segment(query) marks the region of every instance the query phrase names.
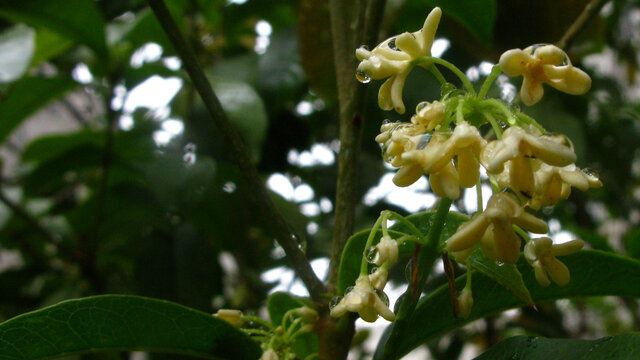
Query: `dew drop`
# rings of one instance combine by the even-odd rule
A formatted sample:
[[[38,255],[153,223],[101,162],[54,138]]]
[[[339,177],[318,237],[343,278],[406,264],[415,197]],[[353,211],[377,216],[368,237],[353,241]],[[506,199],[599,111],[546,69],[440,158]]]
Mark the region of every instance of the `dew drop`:
[[[378,259],[378,249],[376,246],[372,246],[368,248],[365,255],[366,259],[369,263],[375,264],[377,259]]]
[[[407,281],[407,282],[411,283],[412,280],[413,264],[414,261],[412,257],[408,262],[405,268],[405,277]]]
[[[361,49],[368,51],[369,51],[369,47],[367,45],[364,45],[360,46],[360,50]]]
[[[401,306],[403,300],[405,296],[405,294],[403,294],[399,296],[394,305],[394,310],[393,308],[394,313],[398,313]]]
[[[428,106],[429,104],[429,102],[425,101],[421,101],[416,107],[416,113],[417,113]]]
[[[500,267],[504,265],[504,262],[498,261],[494,262],[496,263],[496,265]]]
[[[379,289],[375,289],[376,294],[383,302],[386,306],[389,306],[389,299],[385,292]]]
[[[371,275],[376,273],[379,269],[378,267],[372,267],[370,271],[369,270],[369,274],[371,274]]]
[[[342,297],[340,296],[336,296],[332,298],[329,304],[329,309],[333,309],[334,307],[338,305],[338,304],[342,299]]]
[[[346,295],[352,291],[353,291],[354,287],[355,286],[350,286],[346,288],[344,294],[345,295]]]
[[[388,45],[389,48],[395,51],[401,51],[397,48],[396,43],[396,38],[394,37],[389,40]]]
[[[359,71],[356,71],[356,79],[360,82],[365,84],[370,82],[371,79],[369,75],[365,72],[361,70],[357,70]]]
[[[599,178],[599,173],[594,170],[590,168],[581,169],[583,170],[581,171],[586,175],[592,177]]]
[[[432,134],[428,133],[426,134],[424,134],[421,136],[416,148],[419,150],[423,149],[427,146],[430,141],[432,137]]]
[[[184,146],[183,151],[184,149],[183,161],[188,165],[193,165],[196,161],[196,145],[193,143],[189,143]]]

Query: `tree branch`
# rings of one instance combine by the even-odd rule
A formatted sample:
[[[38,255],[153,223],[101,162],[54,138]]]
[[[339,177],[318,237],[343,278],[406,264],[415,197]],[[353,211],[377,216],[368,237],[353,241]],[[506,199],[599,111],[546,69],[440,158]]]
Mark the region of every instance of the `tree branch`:
[[[323,296],[326,292],[324,284],[314,273],[304,253],[298,246],[295,235],[288,226],[285,220],[270,199],[268,192],[255,167],[251,162],[249,154],[240,136],[230,122],[210,84],[198,63],[194,53],[184,39],[163,0],[147,0],[150,6],[181,59],[184,67],[218,128],[222,134],[236,164],[239,168],[248,186],[248,192],[252,195],[254,204],[258,208],[264,213],[278,242],[283,249],[290,264],[304,283],[315,302],[326,305],[327,301]]]
[[[607,1],[605,0],[592,0],[584,9],[582,12],[569,28],[563,36],[557,43],[556,45],[561,48],[566,50],[573,42],[576,38],[586,27],[598,14]]]
[[[340,152],[338,156],[338,176],[335,206],[335,215],[331,259],[328,280],[330,288],[335,286],[341,255],[348,238],[353,232],[355,214],[358,161],[364,122],[363,114],[365,99],[365,87],[356,81],[355,72],[358,62],[354,55],[356,47],[363,44],[373,46],[376,42],[386,0],[371,0],[366,2],[366,8],[363,1],[353,1],[329,0],[334,51],[340,112]]]

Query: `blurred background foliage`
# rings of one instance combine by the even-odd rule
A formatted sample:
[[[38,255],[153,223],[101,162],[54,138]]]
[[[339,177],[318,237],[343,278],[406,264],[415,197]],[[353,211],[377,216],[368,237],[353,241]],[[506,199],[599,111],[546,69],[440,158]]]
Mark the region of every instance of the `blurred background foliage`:
[[[136,294],[171,300],[211,313],[224,306],[259,313],[275,282],[264,273],[287,264],[262,221],[261,210],[247,205],[250,198],[221,138],[153,14],[142,0],[0,0],[0,133],[2,164],[0,191],[0,321],[69,298],[106,293]],[[277,205],[296,233],[308,257],[323,263],[330,251],[337,167],[335,161],[339,147],[335,77],[327,0],[178,0],[166,2],[207,73],[229,117],[241,133]],[[553,233],[578,236],[594,248],[640,258],[640,87],[638,71],[640,40],[640,8],[635,0],[615,0],[607,2],[598,16],[567,50],[574,62],[592,75],[593,89],[584,97],[571,97],[547,88],[544,102],[526,110],[550,130],[567,134],[574,142],[581,166],[599,172],[605,187],[585,193],[576,192],[554,209],[542,209]],[[434,4],[442,7],[445,15],[438,33],[443,58],[465,69],[478,86],[505,49],[558,41],[588,2],[581,0],[495,0],[451,1],[388,0],[379,38],[419,28]],[[426,345],[434,359],[451,359],[468,356],[468,348],[484,349],[505,336],[524,333],[558,337],[592,337],[639,329],[637,301],[610,297],[566,300],[538,305],[538,311],[526,308],[474,323]],[[368,107],[359,167],[357,230],[370,226],[383,208],[403,212],[429,208],[429,189],[412,189],[408,195],[388,187],[390,170],[384,167],[378,146],[373,140],[383,119],[409,121],[412,111],[402,116],[376,109],[377,84],[368,87]],[[439,96],[439,84],[422,72],[409,77],[404,93],[407,108]],[[492,95],[512,99],[519,84],[501,78]],[[126,354],[85,356],[89,358],[127,358]],[[434,277],[429,288],[445,282],[443,276]],[[354,352],[354,358],[365,357],[368,350]],[[403,282],[402,268],[395,276],[396,283]],[[455,206],[467,212],[463,199]],[[366,333],[356,336],[357,348]]]

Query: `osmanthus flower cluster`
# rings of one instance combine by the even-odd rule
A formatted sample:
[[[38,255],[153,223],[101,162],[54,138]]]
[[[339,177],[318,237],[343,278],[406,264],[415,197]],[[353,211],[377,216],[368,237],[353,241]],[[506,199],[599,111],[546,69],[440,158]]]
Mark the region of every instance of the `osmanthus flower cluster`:
[[[241,311],[232,309],[220,309],[214,316],[229,323],[238,328],[250,336],[255,340],[260,342],[263,351],[260,360],[292,360],[297,358],[291,347],[299,335],[313,331],[319,319],[319,315],[317,311],[309,306],[302,306],[290,310],[285,313],[280,324],[272,324],[263,320],[260,317],[244,315]],[[312,354],[311,357],[317,356],[317,354]]]
[[[529,233],[544,234],[548,232],[547,224],[531,212],[550,206],[568,197],[572,187],[583,191],[602,186],[596,174],[575,166],[577,158],[571,141],[566,135],[549,133],[531,117],[499,99],[486,98],[489,89],[500,74],[524,77],[518,101],[531,106],[542,99],[544,84],[569,94],[584,94],[590,88],[591,80],[585,72],[573,66],[566,53],[554,45],[544,44],[506,51],[477,92],[462,71],[447,61],[431,56],[431,47],[442,11],[436,7],[428,16],[421,30],[392,37],[384,41],[370,51],[363,47],[355,52],[360,61],[355,78],[364,83],[385,79],[378,94],[378,105],[384,110],[394,110],[400,114],[405,112],[402,91],[406,78],[415,67],[421,67],[431,72],[442,84],[441,98],[419,102],[410,122],[384,122],[375,141],[381,145],[383,160],[398,169],[393,179],[395,185],[403,187],[411,185],[424,175],[428,176],[431,190],[449,204],[461,196],[461,188],[475,188],[481,205],[481,167],[485,170],[493,191],[486,208],[481,208],[446,241],[444,248],[455,259],[463,264],[477,246],[487,258],[503,263],[517,263],[523,247],[526,261],[533,267],[538,283],[543,286],[550,285],[550,279],[558,285],[566,285],[570,280],[569,269],[556,258],[580,250],[584,243],[580,240],[557,245],[548,237],[530,239]],[[375,321],[379,315],[390,321],[395,318],[382,291],[386,283],[388,268],[397,261],[399,244],[405,241],[425,242],[417,228],[410,234],[399,233],[392,236],[385,223],[392,218],[405,222],[411,230],[410,223],[398,214],[387,211],[382,213],[372,230],[363,254],[360,276],[344,295],[332,302],[331,315],[336,317],[348,312],[357,312],[366,321]],[[469,314],[473,301],[469,275],[468,284],[457,298],[458,314],[464,316]],[[447,82],[436,65],[451,71],[462,82],[462,89]],[[375,265],[375,269],[369,272],[369,264]],[[382,236],[375,245],[380,230]]]

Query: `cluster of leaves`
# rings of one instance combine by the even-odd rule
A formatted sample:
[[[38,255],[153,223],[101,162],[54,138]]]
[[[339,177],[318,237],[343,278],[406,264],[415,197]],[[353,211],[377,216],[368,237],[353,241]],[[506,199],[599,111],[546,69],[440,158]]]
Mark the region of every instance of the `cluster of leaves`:
[[[0,270],[0,320],[15,318],[0,325],[3,341],[0,358],[32,358],[110,350],[112,355],[82,355],[87,358],[118,358],[117,351],[152,350],[211,357],[258,358],[259,348],[238,331],[208,315],[171,303],[135,297],[86,297],[94,294],[119,293],[166,299],[209,313],[222,306],[255,311],[265,302],[270,285],[259,280],[265,270],[284,265],[258,210],[249,206],[239,173],[185,73],[166,64],[176,54],[153,14],[141,0],[94,1],[88,0],[0,0],[0,141],[4,144],[0,212],[0,250],[11,264]],[[490,317],[485,331],[470,329],[450,332],[446,347],[438,346],[440,337],[467,322],[451,316],[444,277],[436,277],[426,286],[428,294],[418,304],[419,316],[404,326],[421,330],[393,346],[398,356],[426,343],[435,358],[450,359],[460,355],[464,342],[478,337],[486,347],[497,341],[496,333],[556,336],[580,335],[552,318],[560,314],[554,302],[539,302],[580,295],[637,296],[637,263],[617,257],[614,251],[640,259],[640,233],[632,227],[638,223],[638,174],[630,164],[637,162],[639,102],[629,92],[637,65],[637,45],[629,11],[637,2],[617,0],[572,49],[581,57],[611,51],[633,76],[622,81],[610,74],[592,73],[593,89],[589,96],[574,98],[548,92],[549,100],[529,110],[549,129],[563,132],[573,139],[581,162],[599,171],[605,187],[587,195],[577,193],[547,216],[609,255],[587,252],[567,258],[573,281],[567,288],[542,289],[534,283],[530,269],[521,268],[522,278],[498,279],[490,264],[479,264],[473,287],[495,289],[491,292],[478,291],[470,320],[495,315],[506,309],[536,303],[540,312],[536,315],[526,306],[518,318],[497,326]],[[174,18],[196,52],[234,125],[241,133],[265,179],[273,173],[284,173],[295,187],[305,183],[313,189],[313,198],[299,201],[273,194],[274,201],[298,235],[310,259],[329,255],[332,213],[324,211],[301,214],[300,206],[316,207],[321,199],[334,199],[336,164],[303,166],[287,159],[290,151],[305,152],[315,144],[329,144],[337,138],[337,109],[327,1],[191,1],[167,1]],[[503,2],[480,0],[463,5],[455,1],[407,1],[390,4],[381,34],[419,29],[430,5],[440,5],[447,15],[440,33],[452,42],[444,57],[464,69],[486,59],[495,60],[503,49],[558,39],[583,7],[573,1]],[[166,116],[142,109],[129,113],[111,102],[155,75],[183,80]],[[372,106],[367,110],[357,196],[358,200],[387,173],[373,139],[386,115]],[[342,288],[356,277],[362,248],[365,236],[359,232],[350,241],[343,261],[338,286]],[[404,92],[408,108],[438,93],[439,85],[427,75],[411,77]],[[168,116],[184,122],[184,132],[160,147],[152,138]],[[368,227],[384,207],[407,213],[383,199],[372,205],[358,204],[358,228]],[[272,322],[299,302],[281,293],[270,298],[268,308]],[[51,135],[28,135],[28,120],[36,113],[43,123],[69,123]],[[255,26],[262,19],[273,28],[265,54],[255,53]],[[162,46],[162,57],[138,64],[131,61],[136,51],[150,42]],[[577,307],[597,314],[612,311],[606,301],[576,300]],[[88,68],[93,78],[82,84],[72,75],[80,63]],[[302,356],[317,351],[315,339],[306,338],[296,351]],[[420,213],[411,219],[427,233],[429,213]],[[618,243],[605,231],[612,224],[623,224]],[[595,265],[605,261],[616,264],[615,272],[598,272]],[[611,342],[623,347],[638,341],[628,334]],[[117,125],[122,116],[133,118],[133,126],[127,131]],[[605,332],[616,333],[631,329],[612,322]],[[85,297],[19,317],[15,316],[66,300]],[[624,304],[637,320],[635,301],[625,299]],[[295,110],[299,103],[312,104],[311,114]],[[223,268],[219,259],[231,257],[235,266]],[[494,351],[508,351],[517,340],[496,347]],[[195,145],[195,163],[184,153]],[[396,283],[405,282],[402,271],[392,275]],[[496,286],[496,282],[508,286],[517,297]],[[547,14],[525,21],[522,14]],[[597,329],[585,329],[592,336],[602,335]],[[307,231],[310,222],[319,230]]]

